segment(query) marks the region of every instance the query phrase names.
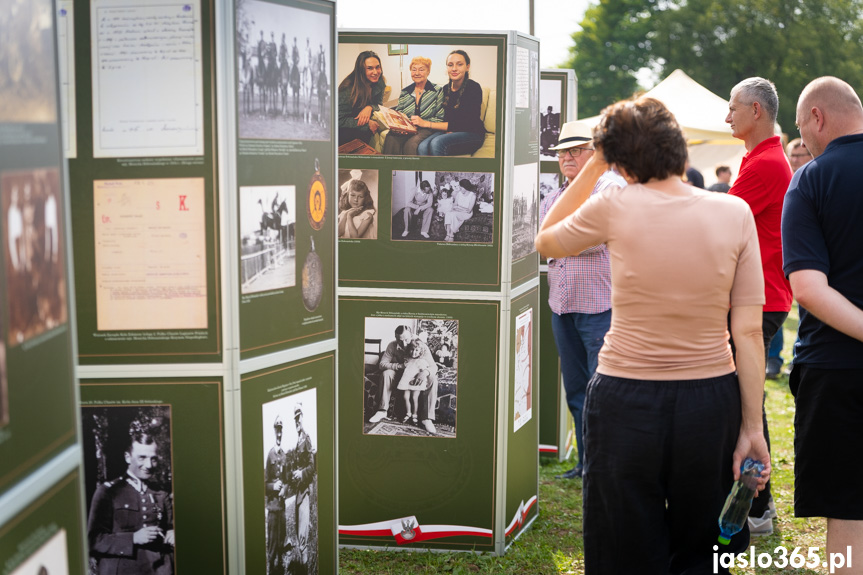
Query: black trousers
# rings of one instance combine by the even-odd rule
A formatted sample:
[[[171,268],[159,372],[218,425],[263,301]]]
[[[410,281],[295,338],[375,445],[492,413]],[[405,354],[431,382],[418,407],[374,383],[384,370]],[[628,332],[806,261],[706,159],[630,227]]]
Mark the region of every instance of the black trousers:
[[[736,373],[702,380],[666,381],[647,381],[619,378],[596,374],[589,383],[585,405],[584,545],[586,575],[713,574],[714,545],[718,545],[718,518],[733,481],[732,458],[741,422],[740,392]],[[742,552],[748,545],[749,529],[745,525],[728,546],[720,546],[719,552]]]

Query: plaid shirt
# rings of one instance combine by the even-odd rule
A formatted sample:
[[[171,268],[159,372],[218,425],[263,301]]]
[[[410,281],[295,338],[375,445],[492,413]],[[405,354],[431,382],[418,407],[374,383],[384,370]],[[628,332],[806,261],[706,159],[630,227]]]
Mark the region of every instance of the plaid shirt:
[[[549,305],[553,313],[560,315],[568,313],[582,313],[593,314],[605,312],[611,308],[611,274],[608,250],[604,243],[585,250],[576,256],[548,259]],[[612,171],[608,171],[600,177],[591,195],[595,194],[611,186],[625,187],[626,183],[619,175]],[[544,219],[551,206],[569,185],[567,180],[557,191],[546,196],[540,204],[540,222]]]

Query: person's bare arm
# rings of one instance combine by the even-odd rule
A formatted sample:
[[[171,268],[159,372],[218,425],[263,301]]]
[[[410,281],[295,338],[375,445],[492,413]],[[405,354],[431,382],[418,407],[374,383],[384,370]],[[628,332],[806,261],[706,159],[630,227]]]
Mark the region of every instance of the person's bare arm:
[[[795,297],[800,305],[826,324],[848,336],[863,342],[863,311],[836,290],[829,286],[827,277],[823,272],[815,270],[802,270],[790,273],[789,280]]]
[[[534,243],[538,252],[543,256],[553,258],[575,255],[567,252],[560,244],[555,235],[556,226],[562,225],[564,219],[575,212],[590,196],[599,178],[609,169],[600,150],[597,150],[580,171],[576,177],[550,208],[543,220]]]
[[[759,486],[760,491],[769,477],[771,467],[769,453],[763,432],[762,407],[764,388],[765,359],[762,329],[762,305],[750,305],[748,306],[732,306],[731,311],[731,333],[736,349],[737,369],[741,399],[742,422],[733,458],[733,472],[735,480],[739,478],[741,464],[747,456],[760,461],[766,465]]]

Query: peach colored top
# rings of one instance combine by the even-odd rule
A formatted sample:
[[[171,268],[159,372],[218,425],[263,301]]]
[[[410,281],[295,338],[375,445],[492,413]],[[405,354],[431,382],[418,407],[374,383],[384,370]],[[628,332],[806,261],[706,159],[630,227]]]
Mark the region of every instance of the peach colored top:
[[[554,231],[562,248],[574,254],[602,242],[607,244],[611,259],[612,283],[612,322],[599,355],[597,372],[605,375],[644,380],[679,380],[702,379],[727,375],[735,370],[728,340],[727,320],[730,306],[763,305],[765,300],[758,239],[753,216],[748,205],[739,198],[698,190],[690,186],[672,193],[657,190],[641,184],[633,184],[622,189],[613,187],[594,195]]]

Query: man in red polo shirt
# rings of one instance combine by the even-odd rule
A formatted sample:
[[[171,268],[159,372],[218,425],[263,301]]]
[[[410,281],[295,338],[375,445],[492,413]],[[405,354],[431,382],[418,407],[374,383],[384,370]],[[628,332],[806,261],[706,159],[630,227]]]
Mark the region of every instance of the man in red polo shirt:
[[[755,218],[765,283],[765,304],[763,308],[762,327],[765,351],[776,332],[780,329],[791,308],[792,296],[790,285],[783,272],[782,265],[781,220],[784,198],[792,176],[790,166],[774,129],[778,108],[778,96],[773,82],[759,77],[753,77],[742,81],[732,89],[728,115],[725,120],[731,127],[733,137],[743,140],[747,153],[742,160],[738,176],[728,194],[740,196],[749,204]],[[773,532],[772,521],[776,514],[768,482],[766,489],[754,500],[749,516],[749,528],[752,535],[765,535]],[[769,447],[768,423],[764,415],[764,432]]]

